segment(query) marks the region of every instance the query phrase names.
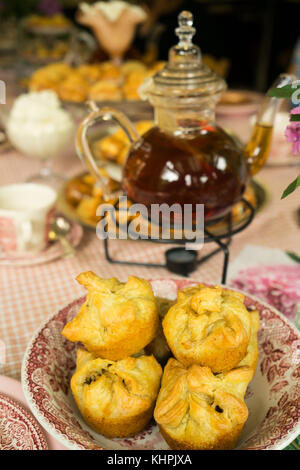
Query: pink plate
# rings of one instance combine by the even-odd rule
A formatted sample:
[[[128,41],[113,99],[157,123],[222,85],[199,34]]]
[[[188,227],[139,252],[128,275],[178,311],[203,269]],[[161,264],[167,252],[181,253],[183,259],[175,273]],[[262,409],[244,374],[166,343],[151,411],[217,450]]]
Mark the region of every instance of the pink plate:
[[[30,412],[29,412],[15,401],[5,395],[0,394],[0,450],[44,450],[48,449],[47,443],[40,427],[33,417]]]
[[[222,101],[217,104],[216,110],[216,114],[219,115],[238,116],[255,114],[258,110],[263,98],[263,94],[247,90],[234,90],[228,89],[223,95],[223,100],[228,94],[228,101],[226,102]],[[238,97],[237,101],[233,100],[231,103],[230,96],[231,98]],[[241,99],[241,101],[238,100]]]
[[[22,369],[22,383],[25,396],[33,413],[43,427],[69,449],[156,449],[169,449],[156,426],[153,422],[143,431],[132,438],[122,439],[109,439],[93,431],[85,424],[78,411],[70,392],[69,382],[75,367],[76,344],[69,342],[61,334],[64,325],[74,317],[84,300],[84,296],[74,301],[45,322],[32,339],[25,354]],[[246,403],[249,409],[249,417],[237,447],[239,449],[284,449],[300,432],[300,391],[299,387],[300,367],[299,363],[300,343],[300,333],[274,308],[245,293],[245,303],[247,307],[256,307],[260,314],[261,326],[259,333],[259,362],[255,376],[246,393]],[[177,289],[198,283],[191,280],[181,280],[162,279],[151,281],[155,295],[171,298],[175,298]]]

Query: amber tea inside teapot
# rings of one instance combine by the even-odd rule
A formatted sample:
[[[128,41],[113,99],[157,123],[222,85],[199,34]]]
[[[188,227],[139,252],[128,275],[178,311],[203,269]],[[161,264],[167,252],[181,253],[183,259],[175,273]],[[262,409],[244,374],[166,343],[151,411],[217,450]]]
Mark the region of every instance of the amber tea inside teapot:
[[[196,210],[196,204],[204,204],[205,220],[214,220],[226,214],[242,197],[249,177],[259,171],[266,161],[271,144],[273,124],[278,105],[278,99],[265,97],[249,142],[244,149],[239,146],[234,138],[228,134],[215,123],[215,107],[222,93],[226,88],[225,81],[202,62],[200,49],[191,41],[195,32],[192,14],[184,10],[179,16],[179,25],[175,31],[179,39],[178,44],[171,48],[167,65],[152,78],[148,79],[141,87],[140,92],[142,99],[147,99],[154,107],[155,126],[139,138],[132,123],[120,112],[107,108],[99,109],[93,104],[93,111],[83,122],[78,129],[77,148],[78,152],[98,178],[104,194],[107,190],[106,182],[100,174],[87,143],[86,135],[89,125],[100,119],[117,121],[126,133],[132,144],[123,169],[123,190],[133,202],[141,203],[149,207],[153,204],[191,204]],[[273,87],[283,86],[293,80],[289,75],[281,75]]]

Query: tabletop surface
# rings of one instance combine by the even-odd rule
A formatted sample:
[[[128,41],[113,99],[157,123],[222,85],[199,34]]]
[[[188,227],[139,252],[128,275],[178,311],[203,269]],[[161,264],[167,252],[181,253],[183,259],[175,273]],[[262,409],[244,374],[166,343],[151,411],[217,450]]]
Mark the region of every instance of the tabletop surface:
[[[131,267],[108,263],[105,258],[103,242],[97,238],[95,230],[85,229],[83,237],[74,258],[60,259],[46,264],[24,267],[0,266],[0,347],[5,349],[5,364],[0,364],[0,374],[20,380],[22,359],[27,345],[35,331],[47,317],[54,315],[60,309],[86,292],[74,279],[81,272],[91,270],[104,278],[115,277],[125,281],[129,275],[135,275],[149,279],[179,277],[163,268]],[[284,200],[279,200],[285,187],[299,174],[299,166],[294,166],[270,167],[266,166],[258,175],[256,179],[264,186],[268,194],[267,203],[261,212],[257,214],[249,227],[244,231],[234,236],[230,248],[230,262],[236,258],[245,246],[249,244],[295,252],[299,252],[300,229],[298,211],[300,206],[299,195],[297,191]],[[169,245],[140,241],[114,240],[109,243],[112,256],[124,260],[157,263],[164,263],[164,253]],[[28,158],[13,150],[0,153],[0,185],[24,181],[40,171],[41,161]],[[190,275],[193,280],[220,283],[224,256],[220,253],[206,262]],[[76,175],[84,170],[72,146],[64,155],[53,162],[53,170],[67,178]],[[199,254],[200,258],[212,250],[213,244],[206,244]],[[288,446],[289,450],[299,449],[300,438]]]
[[[0,369],[0,373],[19,379],[22,358],[27,344],[33,333],[45,318],[84,293],[83,289],[74,279],[80,272],[91,270],[104,277],[116,277],[124,281],[130,274],[148,278],[178,277],[163,268],[130,267],[109,263],[105,260],[103,242],[98,239],[94,230],[85,229],[83,238],[74,258],[60,259],[46,264],[27,267],[12,267],[0,266],[0,339],[6,343],[6,365]],[[265,186],[268,192],[268,203],[247,229],[234,237],[230,250],[231,262],[248,243],[297,252],[299,248],[300,229],[297,223],[297,210],[299,206],[299,193],[296,192],[284,200],[279,200],[283,190],[299,171],[298,167],[264,168],[259,174],[257,179]],[[164,259],[164,252],[168,246],[149,242],[135,241],[111,240],[110,245],[111,254],[119,259],[162,263]],[[39,170],[41,162],[27,158],[13,150],[0,155],[0,185],[24,181]],[[202,265],[190,275],[193,279],[211,282],[220,282],[221,276],[223,254],[219,254]],[[55,170],[67,177],[83,170],[73,148],[64,157],[54,162]],[[202,249],[199,256],[213,249],[210,243]]]
[[[74,279],[80,272],[91,270],[104,277],[115,277],[124,280],[131,274],[146,278],[178,277],[163,268],[133,267],[111,264],[105,260],[103,242],[97,238],[95,230],[85,229],[83,238],[75,257],[67,259],[60,259],[46,264],[27,267],[0,266],[0,340],[5,343],[6,353],[6,364],[0,366],[0,374],[20,379],[21,364],[26,346],[32,335],[47,316],[53,314],[60,308],[86,292]],[[244,231],[235,236],[230,247],[230,261],[238,255],[245,245],[249,243],[267,247],[299,252],[300,229],[297,218],[297,210],[300,206],[299,195],[297,191],[284,200],[280,200],[281,193],[299,172],[299,166],[287,166],[283,167],[265,167],[258,175],[257,180],[264,185],[268,193],[268,202],[264,209],[256,215],[251,225]],[[109,243],[112,255],[120,259],[159,263],[164,262],[164,253],[168,246],[150,242],[114,240]],[[16,151],[12,150],[0,154],[0,185],[24,181],[34,174],[38,173],[42,164],[39,160],[27,158]],[[219,254],[202,265],[190,275],[193,279],[220,283],[221,277],[223,254]],[[73,146],[61,157],[53,161],[54,170],[67,178],[83,171],[82,163],[78,160]],[[9,100],[17,93],[13,81],[7,79],[7,89]],[[201,251],[199,257],[212,250],[212,244],[207,244]]]

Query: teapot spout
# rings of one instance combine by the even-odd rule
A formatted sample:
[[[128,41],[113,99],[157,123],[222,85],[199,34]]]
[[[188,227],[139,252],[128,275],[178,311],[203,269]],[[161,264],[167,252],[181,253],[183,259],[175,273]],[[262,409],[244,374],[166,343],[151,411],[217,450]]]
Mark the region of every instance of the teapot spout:
[[[268,156],[271,147],[274,121],[280,103],[280,99],[274,97],[270,97],[266,94],[259,111],[256,120],[250,139],[244,151],[250,171],[251,175],[256,174],[263,166]],[[281,74],[276,80],[270,88],[280,88],[292,82],[296,78],[292,75],[286,74]]]

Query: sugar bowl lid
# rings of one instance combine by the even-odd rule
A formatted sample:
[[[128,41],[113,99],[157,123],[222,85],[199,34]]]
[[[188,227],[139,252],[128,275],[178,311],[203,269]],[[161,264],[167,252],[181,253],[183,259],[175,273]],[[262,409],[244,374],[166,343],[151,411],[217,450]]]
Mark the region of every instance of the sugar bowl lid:
[[[174,30],[179,39],[178,44],[172,47],[169,52],[169,60],[165,67],[153,77],[146,90],[146,94],[157,96],[191,96],[195,97],[207,96],[221,93],[226,87],[226,82],[207,66],[203,63],[200,48],[193,43],[192,39],[196,31],[193,25],[193,16],[191,12],[187,11],[182,11],[178,17],[179,26]]]

